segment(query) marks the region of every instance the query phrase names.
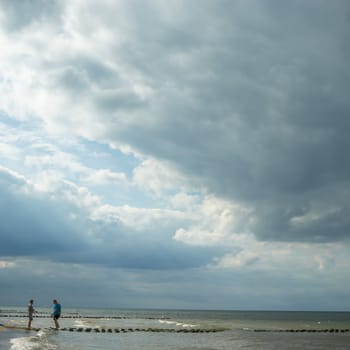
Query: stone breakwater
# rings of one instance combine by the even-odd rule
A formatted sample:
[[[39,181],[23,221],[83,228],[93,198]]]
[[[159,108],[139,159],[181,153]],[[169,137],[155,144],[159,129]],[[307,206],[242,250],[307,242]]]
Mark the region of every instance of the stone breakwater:
[[[116,333],[139,332],[161,332],[184,333],[209,333],[226,331],[229,329],[220,328],[204,329],[200,329],[196,328],[188,329],[185,328],[181,329],[155,328],[92,328],[72,327],[59,329],[60,331],[81,332],[109,333]],[[256,329],[252,330],[255,332],[288,332],[295,333],[301,332],[314,333],[346,333],[350,331],[349,329],[336,329],[330,328],[332,329],[288,329],[278,330]]]
[[[201,328],[183,328],[179,329],[173,328],[101,328],[67,327],[58,329],[53,328],[32,328],[29,330],[36,331],[45,330],[47,329],[56,331],[79,332],[110,333],[117,333],[140,332],[157,332],[180,333],[208,333],[221,332],[229,330],[228,328]],[[250,329],[245,331],[262,332],[274,332],[305,333],[328,333],[339,334],[346,333],[350,332],[350,329],[329,328],[331,329]],[[0,324],[0,331],[3,326],[3,328],[18,329],[28,329],[24,327],[19,327]]]
[[[60,329],[61,331],[80,332],[85,332],[108,333],[117,333],[138,332],[162,332],[185,333],[202,333],[217,332],[224,331],[224,329],[179,329],[157,328],[81,328],[72,327],[68,328],[64,328]]]
[[[56,331],[81,332],[108,333],[117,333],[140,332],[152,332],[185,333],[207,333],[222,332],[230,329],[219,328],[199,329],[200,328],[191,329],[181,328],[183,329],[163,328],[97,328],[69,327],[57,329],[51,328],[43,328],[44,329],[48,329]],[[305,333],[346,333],[350,332],[350,329],[336,329],[333,328],[329,329],[282,329],[278,330],[274,329],[256,329],[248,330],[246,331],[261,332],[274,332]],[[40,331],[41,328],[32,328],[31,331]],[[6,328],[17,328],[3,325],[0,325]]]
[[[255,329],[252,331],[257,332],[278,332],[303,333],[307,332],[308,333],[346,333],[350,331],[350,329],[337,329],[331,328],[329,329],[283,329],[279,330],[273,329]]]
[[[83,332],[107,333],[117,333],[140,332],[156,332],[189,333],[207,333],[220,332],[226,329],[178,329],[156,328],[93,328],[71,327],[63,328],[58,329],[52,328],[31,328],[30,330],[33,331],[47,330],[47,329],[55,331]],[[0,323],[0,327],[2,326],[5,328],[16,328],[25,329],[29,330],[29,329],[22,327],[17,327],[2,325]]]

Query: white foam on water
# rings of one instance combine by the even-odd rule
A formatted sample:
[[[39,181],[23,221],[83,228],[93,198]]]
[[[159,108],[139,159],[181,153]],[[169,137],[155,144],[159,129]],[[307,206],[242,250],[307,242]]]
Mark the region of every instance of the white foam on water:
[[[175,324],[178,322],[163,320],[157,320],[161,323],[168,324]]]
[[[197,325],[189,324],[182,324],[182,327],[187,328],[192,328],[197,327]]]
[[[24,337],[14,338],[10,340],[11,347],[9,348],[12,350],[39,350],[44,349],[49,350],[53,350],[57,348],[55,345],[49,343],[47,339],[47,336],[44,330],[40,330],[35,336]]]
[[[77,320],[75,321],[74,322],[74,326],[77,327],[81,328],[85,328],[89,327],[89,324],[83,320]]]
[[[183,323],[175,321],[161,320],[157,320],[161,323],[165,324],[174,325],[179,327],[188,328],[193,328],[198,326],[199,325],[189,324]]]
[[[38,341],[37,337],[21,337],[19,338],[15,338],[10,340],[11,346],[10,350],[27,350],[42,349],[42,347],[40,343]]]

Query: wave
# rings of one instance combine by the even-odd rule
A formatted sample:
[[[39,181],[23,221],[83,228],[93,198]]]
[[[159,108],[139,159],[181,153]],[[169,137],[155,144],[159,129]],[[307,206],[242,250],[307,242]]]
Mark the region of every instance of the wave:
[[[191,328],[198,327],[198,325],[193,324],[189,324],[176,321],[160,320],[159,321],[158,319],[159,323],[170,325],[174,325],[180,327],[187,328]]]
[[[10,341],[11,346],[10,349],[13,350],[53,350],[58,349],[56,345],[52,344],[48,341],[46,332],[44,330],[40,330],[35,336],[23,337],[12,338]]]

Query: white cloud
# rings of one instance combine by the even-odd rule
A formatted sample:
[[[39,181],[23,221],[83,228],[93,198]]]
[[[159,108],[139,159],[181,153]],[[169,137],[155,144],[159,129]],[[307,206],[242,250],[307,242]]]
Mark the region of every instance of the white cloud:
[[[294,276],[310,276],[315,273],[322,272],[330,274],[337,270],[344,270],[344,253],[347,248],[335,243],[323,244],[289,243],[289,244],[273,242],[261,242],[257,241],[251,236],[242,236],[241,242],[237,242],[237,251],[233,253],[228,253],[221,257],[216,258],[213,265],[217,268],[234,269],[242,269],[254,271],[267,271],[291,274]]]
[[[188,179],[184,176],[173,166],[165,161],[159,161],[155,159],[150,158],[145,160],[138,166],[134,169],[133,174],[133,180],[135,184],[141,188],[154,194],[161,197],[163,193],[178,191],[189,187]]]
[[[190,227],[177,229],[173,239],[193,245],[230,245],[234,244],[240,236],[249,233],[250,223],[253,219],[253,215],[252,210],[239,204],[224,199],[211,196],[206,196],[200,204],[193,207],[192,217],[193,223]]]
[[[20,150],[19,148],[12,145],[7,144],[3,143],[0,143],[0,153],[5,154],[7,158],[16,160],[19,159]]]
[[[84,181],[90,184],[95,185],[117,184],[123,183],[127,186],[127,177],[124,173],[118,172],[114,172],[109,169],[100,169],[98,170],[92,171],[88,176],[84,178]]]
[[[183,192],[179,192],[174,195],[170,197],[169,198],[169,202],[173,208],[177,209],[191,212],[191,210],[199,205],[199,201],[201,200],[201,193],[197,192],[198,193],[192,194]]]
[[[259,259],[259,256],[255,253],[251,251],[247,250],[244,250],[234,255],[231,255],[227,254],[220,258],[218,258],[216,262],[217,262],[215,266],[219,268],[228,268],[230,269],[241,268],[249,266],[249,265],[258,263]]]
[[[103,206],[96,207],[92,215],[93,220],[102,220],[108,222],[121,222],[128,227],[132,228],[141,232],[144,231],[150,231],[159,232],[163,228],[167,226],[175,226],[185,221],[189,220],[188,214],[180,211],[166,209],[152,208],[148,209],[144,208],[131,207],[127,205],[121,206],[120,207],[107,205],[101,205]]]

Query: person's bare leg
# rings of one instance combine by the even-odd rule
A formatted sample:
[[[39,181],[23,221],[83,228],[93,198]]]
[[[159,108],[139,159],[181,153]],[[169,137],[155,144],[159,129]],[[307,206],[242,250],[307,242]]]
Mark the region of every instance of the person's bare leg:
[[[59,329],[59,324],[57,320],[58,319],[54,319],[54,324],[55,322],[56,329]]]

